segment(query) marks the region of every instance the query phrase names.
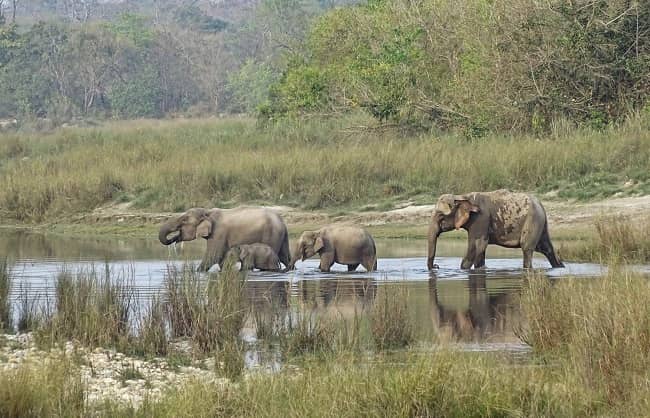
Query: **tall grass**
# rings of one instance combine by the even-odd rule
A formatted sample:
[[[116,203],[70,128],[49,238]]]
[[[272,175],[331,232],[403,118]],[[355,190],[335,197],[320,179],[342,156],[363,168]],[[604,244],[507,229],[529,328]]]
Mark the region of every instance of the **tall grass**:
[[[169,352],[168,322],[165,314],[164,303],[159,296],[154,296],[146,308],[144,313],[137,319],[137,323],[135,341],[130,344],[134,352],[141,355],[147,355],[166,356]]]
[[[71,361],[63,360],[53,360],[41,366],[22,365],[15,369],[3,371],[0,375],[0,416],[7,418],[38,417],[56,417],[63,418],[88,416],[85,412],[85,390],[77,369]]]
[[[650,262],[650,219],[645,220],[612,218],[600,218],[594,224],[596,236],[568,247],[562,247],[560,251],[563,257],[575,260],[596,260],[608,262],[612,260],[630,263],[636,262],[643,263]]]
[[[556,370],[513,365],[491,357],[451,352],[440,352],[421,356],[410,354],[395,363],[382,361],[368,365],[346,357],[336,357],[332,361],[307,364],[298,374],[289,372],[270,375],[254,375],[239,384],[238,388],[220,391],[210,384],[196,383],[173,391],[158,402],[146,404],[128,416],[139,417],[153,416],[160,417],[225,416],[252,417],[332,417],[403,417],[414,416],[423,417],[588,416],[599,410],[599,405],[578,387],[569,385]]]
[[[522,295],[522,307],[527,324],[523,338],[537,352],[551,358],[559,359],[579,377],[583,386],[604,393],[607,400],[612,403],[628,401],[636,395],[650,393],[650,296],[650,280],[642,275],[611,267],[606,277],[597,280],[581,279],[571,279],[554,282],[542,277],[531,277]]]
[[[88,346],[104,346],[115,347],[125,344],[130,334],[129,323],[132,314],[133,292],[123,279],[113,277],[107,265],[106,271],[103,275],[97,272],[94,268],[89,271],[80,271],[75,274],[64,272],[60,273],[56,279],[55,300],[55,312],[38,331],[39,338],[43,342],[49,343],[62,342],[75,339]]]
[[[165,309],[168,317],[172,336],[181,336],[188,337],[203,352],[207,353],[221,349],[225,346],[233,348],[233,342],[237,341],[242,330],[249,310],[246,295],[246,274],[236,270],[231,263],[225,263],[219,275],[210,275],[206,282],[202,277],[192,266],[185,266],[179,270],[172,267],[168,269],[165,280]]]
[[[140,122],[109,125],[101,128],[78,128],[62,130],[46,136],[25,134],[11,135],[7,142],[21,144],[19,154],[0,149],[0,205],[3,217],[26,222],[43,221],[90,210],[109,201],[133,201],[137,207],[153,210],[178,211],[191,206],[227,206],[245,202],[289,204],[306,208],[328,208],[367,203],[387,203],[413,197],[428,201],[440,193],[495,189],[503,187],[522,190],[557,191],[560,196],[584,198],[607,196],[619,191],[627,193],[650,193],[650,147],[646,146],[650,137],[644,121],[638,120],[605,132],[583,131],[548,138],[493,136],[473,142],[454,136],[439,136],[434,133],[405,134],[394,131],[349,131],[342,128],[360,121],[346,119],[274,125],[260,129],[250,120]],[[621,187],[625,181],[631,181],[632,187]]]
[[[376,346],[379,350],[394,348],[402,348],[407,346],[415,340],[415,327],[414,322],[410,315],[408,300],[408,287],[402,283],[396,284],[388,284],[379,288],[375,302],[370,313],[370,320],[373,339]]]
[[[0,259],[0,333],[13,331],[12,306],[10,298],[10,295],[12,283],[12,278],[10,268],[6,259]]]

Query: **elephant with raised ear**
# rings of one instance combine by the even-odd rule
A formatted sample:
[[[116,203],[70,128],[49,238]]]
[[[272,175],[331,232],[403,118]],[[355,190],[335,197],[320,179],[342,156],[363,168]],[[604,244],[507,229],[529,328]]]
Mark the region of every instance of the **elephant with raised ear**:
[[[160,241],[164,246],[183,241],[190,241],[200,237],[206,239],[207,243],[206,251],[198,270],[207,271],[215,264],[221,264],[227,252],[230,248],[238,245],[259,243],[266,244],[278,255],[279,259],[285,266],[289,266],[290,256],[287,227],[281,217],[275,212],[269,209],[260,207],[241,207],[232,209],[216,209],[193,208],[182,214],[167,221],[160,227],[159,236]]]
[[[329,272],[331,267],[334,263],[348,265],[348,271],[354,271],[361,264],[368,271],[375,271],[377,267],[376,247],[373,237],[364,229],[356,226],[330,225],[315,231],[304,231],[295,246],[289,267],[293,268],[299,259],[303,261],[319,253],[320,258],[320,271]]]
[[[536,251],[545,255],[552,267],[565,267],[554,252],[549,235],[547,218],[544,208],[537,198],[528,194],[511,192],[507,190],[498,190],[491,192],[475,192],[462,195],[445,194],[439,197],[431,221],[428,233],[428,252],[427,265],[430,270],[437,267],[434,263],[437,239],[441,233],[455,229],[464,228],[468,233],[468,247],[461,264],[461,269],[480,268],[485,265],[485,253],[488,244],[494,244],[509,248],[522,248],[524,268],[532,268],[532,252]]]
[[[258,243],[253,244],[245,244],[239,245],[230,249],[230,253],[241,263],[241,270],[251,270],[255,268],[264,271],[282,271],[279,258],[273,249],[269,245]]]

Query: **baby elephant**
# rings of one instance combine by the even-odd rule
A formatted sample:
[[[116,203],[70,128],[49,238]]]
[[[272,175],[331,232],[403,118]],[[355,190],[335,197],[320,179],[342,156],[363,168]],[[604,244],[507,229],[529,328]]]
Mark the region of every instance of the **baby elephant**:
[[[354,226],[342,226],[330,225],[315,231],[306,231],[302,233],[294,249],[289,267],[293,268],[298,259],[304,260],[311,257],[317,253],[320,255],[320,270],[329,273],[331,266],[336,263],[348,265],[348,271],[354,271],[361,263],[367,271],[375,271],[377,267],[376,246],[373,238],[365,229]]]
[[[230,251],[241,264],[241,270],[251,270],[255,268],[265,271],[282,271],[279,258],[273,249],[268,245],[260,243],[253,244],[244,244],[234,247]]]

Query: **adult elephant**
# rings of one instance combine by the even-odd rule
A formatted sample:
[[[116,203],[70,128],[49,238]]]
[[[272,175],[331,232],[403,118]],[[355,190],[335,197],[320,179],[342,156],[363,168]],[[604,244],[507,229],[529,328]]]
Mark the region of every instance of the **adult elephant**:
[[[436,267],[434,260],[438,236],[443,232],[461,228],[468,231],[468,247],[461,264],[461,269],[479,268],[485,265],[485,252],[488,244],[495,244],[509,248],[521,248],[523,252],[523,268],[531,268],[533,251],[537,251],[545,255],[552,267],[565,267],[554,252],[548,232],[548,224],[545,210],[537,198],[528,194],[511,192],[505,189],[489,192],[475,192],[462,195],[443,194],[438,200],[435,211],[432,217],[428,233],[428,254],[427,265],[430,270]]]
[[[287,227],[281,217],[272,210],[259,207],[242,207],[231,209],[216,209],[193,208],[179,216],[169,220],[160,227],[159,239],[163,246],[182,241],[191,241],[200,236],[208,241],[206,251],[198,270],[207,271],[215,264],[220,264],[231,247],[242,244],[264,243],[270,246],[278,255],[280,260],[285,266],[289,266],[290,256]]]
[[[364,229],[356,226],[330,225],[314,231],[307,231],[303,232],[296,244],[289,268],[294,268],[295,264],[299,259],[304,260],[316,254],[320,255],[320,271],[329,272],[331,267],[334,263],[348,265],[348,271],[355,271],[360,264],[369,272],[377,269],[376,247],[373,237]]]

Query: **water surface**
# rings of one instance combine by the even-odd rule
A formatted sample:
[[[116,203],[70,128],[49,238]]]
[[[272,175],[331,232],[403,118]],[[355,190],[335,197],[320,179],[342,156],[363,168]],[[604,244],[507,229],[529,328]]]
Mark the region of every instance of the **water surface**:
[[[408,287],[408,300],[420,339],[425,341],[443,338],[472,350],[525,349],[514,332],[520,318],[517,297],[527,273],[522,268],[521,251],[489,246],[486,262],[487,269],[468,271],[459,269],[465,241],[439,239],[439,256],[436,261],[440,268],[433,272],[426,270],[426,241],[419,240],[385,239],[376,241],[379,255],[378,272],[366,273],[360,266],[359,271],[348,273],[346,266],[335,265],[331,273],[320,273],[316,258],[297,263],[296,270],[288,273],[252,272],[247,283],[248,298],[253,305],[286,305],[317,311],[321,314],[349,317],[372,306],[379,288],[401,283]],[[0,253],[12,260],[16,285],[12,290],[12,300],[23,298],[45,298],[52,295],[57,275],[64,270],[71,271],[108,268],[112,274],[128,278],[142,302],[160,293],[165,273],[171,264],[180,266],[185,262],[198,262],[204,250],[206,243],[198,241],[185,244],[182,249],[162,246],[156,239],[69,237],[28,232],[10,229],[0,229]],[[536,257],[532,265],[538,273],[553,279],[568,277],[599,277],[606,269],[598,264],[582,263],[566,263],[566,268],[552,269],[544,257]],[[247,328],[247,338],[254,338],[254,331]]]

